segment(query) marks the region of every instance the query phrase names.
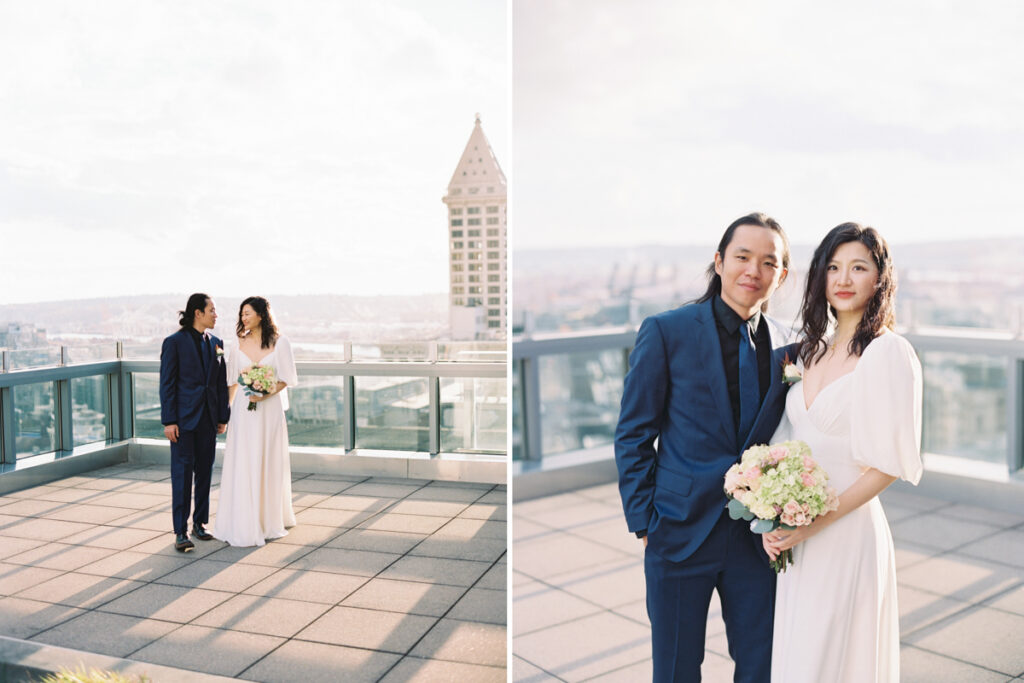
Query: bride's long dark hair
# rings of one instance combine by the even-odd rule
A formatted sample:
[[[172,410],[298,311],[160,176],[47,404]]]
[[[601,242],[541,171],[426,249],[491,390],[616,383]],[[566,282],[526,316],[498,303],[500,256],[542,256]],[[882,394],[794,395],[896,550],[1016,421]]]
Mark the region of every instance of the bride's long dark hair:
[[[875,293],[868,303],[848,348],[851,353],[860,356],[869,343],[882,332],[883,328],[893,329],[895,325],[895,306],[896,276],[888,246],[883,237],[873,228],[850,222],[839,225],[831,230],[815,250],[807,277],[802,304],[802,341],[799,354],[805,365],[810,365],[824,356],[827,350],[824,340],[830,323],[836,319],[836,311],[828,302],[826,295],[828,265],[840,245],[856,241],[862,243],[868,249],[878,270],[878,279]]]
[[[242,319],[242,311],[246,305],[250,306],[256,314],[260,316],[261,348],[269,348],[275,344],[279,334],[268,300],[258,295],[244,299],[239,308],[239,315],[236,327],[236,335],[241,336],[245,329]]]

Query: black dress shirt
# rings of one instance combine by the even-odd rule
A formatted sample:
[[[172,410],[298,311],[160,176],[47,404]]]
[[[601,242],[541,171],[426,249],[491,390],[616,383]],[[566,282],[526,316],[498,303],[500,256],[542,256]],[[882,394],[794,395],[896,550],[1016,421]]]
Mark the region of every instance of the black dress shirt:
[[[184,328],[190,335],[195,345],[197,352],[199,355],[202,367],[205,369],[207,364],[203,348],[206,341],[205,335],[201,334],[193,326],[188,326]]]
[[[719,295],[713,302],[713,312],[720,343],[727,385],[734,422],[738,430],[740,414],[739,381],[739,325],[744,324],[750,325],[750,336],[756,348],[760,394],[760,401],[763,401],[769,387],[771,368],[771,342],[768,324],[758,310],[749,320],[744,321]]]

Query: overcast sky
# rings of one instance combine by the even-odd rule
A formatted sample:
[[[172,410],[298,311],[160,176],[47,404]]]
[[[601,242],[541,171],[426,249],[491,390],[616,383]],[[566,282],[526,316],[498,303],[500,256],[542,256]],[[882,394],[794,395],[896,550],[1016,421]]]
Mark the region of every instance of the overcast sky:
[[[580,245],[596,246],[661,243],[714,244],[730,220],[755,209],[778,217],[795,243],[817,243],[837,223],[853,220],[873,225],[893,243],[1021,234],[1019,205],[1024,181],[1024,5],[1016,0],[826,3],[807,1],[682,2],[675,0],[517,0],[513,6],[514,167],[512,231],[515,249]]]
[[[507,6],[502,0],[237,1],[0,1],[0,294],[0,303],[201,290],[218,295],[329,293],[365,295],[447,291],[447,226],[443,195],[479,112],[500,163],[508,160]]]

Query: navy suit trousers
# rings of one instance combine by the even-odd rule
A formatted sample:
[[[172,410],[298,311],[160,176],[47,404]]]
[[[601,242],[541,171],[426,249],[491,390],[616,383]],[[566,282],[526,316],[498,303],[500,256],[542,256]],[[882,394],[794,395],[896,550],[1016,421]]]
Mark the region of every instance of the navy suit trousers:
[[[667,560],[648,549],[645,554],[648,612],[652,628],[653,678],[655,683],[694,683],[701,680],[701,664],[704,658],[706,622],[713,589],[718,591],[731,656],[735,663],[734,682],[739,683],[770,683],[770,673],[776,582],[775,573],[758,553],[747,522],[730,519],[725,510],[707,538],[691,556],[678,563]]]
[[[193,524],[207,524],[209,515],[209,497],[216,444],[216,427],[207,410],[203,410],[202,415],[195,429],[191,430],[180,429],[177,443],[171,443],[172,512],[175,534],[187,534],[193,479],[195,483],[195,505],[193,517]]]

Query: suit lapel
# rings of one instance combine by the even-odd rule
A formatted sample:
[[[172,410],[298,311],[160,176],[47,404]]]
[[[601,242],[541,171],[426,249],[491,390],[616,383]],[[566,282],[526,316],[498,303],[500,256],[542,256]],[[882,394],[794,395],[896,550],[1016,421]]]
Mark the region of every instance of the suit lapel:
[[[697,342],[697,358],[701,361],[703,373],[716,406],[723,430],[734,443],[736,438],[736,427],[733,419],[731,402],[729,398],[722,355],[721,345],[712,311],[712,301],[702,303],[696,319],[698,323],[696,332]]]
[[[769,327],[772,347],[769,377],[769,386],[746,441],[743,445],[742,450],[746,450],[751,443],[753,437],[757,432],[765,413],[766,407],[772,405],[780,391],[784,391],[789,388],[782,380],[782,368],[787,348],[785,339],[772,321],[765,320]]]

